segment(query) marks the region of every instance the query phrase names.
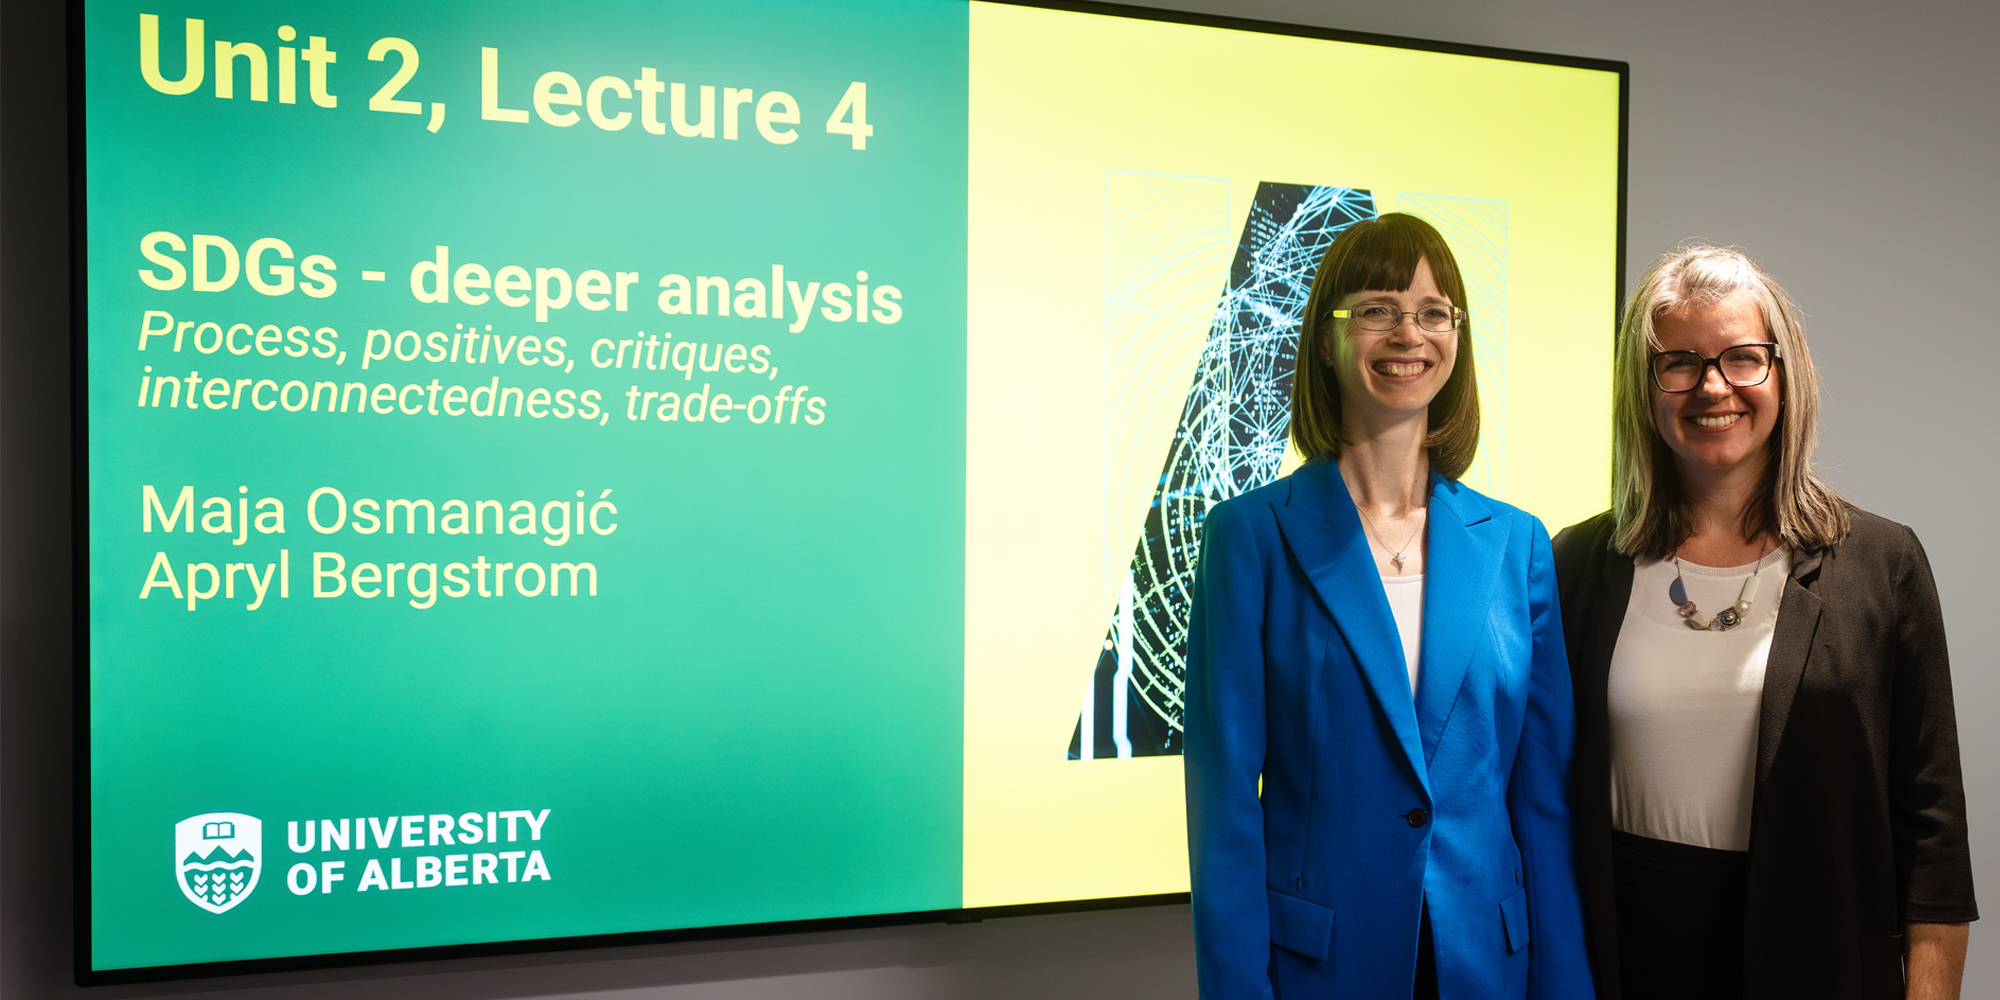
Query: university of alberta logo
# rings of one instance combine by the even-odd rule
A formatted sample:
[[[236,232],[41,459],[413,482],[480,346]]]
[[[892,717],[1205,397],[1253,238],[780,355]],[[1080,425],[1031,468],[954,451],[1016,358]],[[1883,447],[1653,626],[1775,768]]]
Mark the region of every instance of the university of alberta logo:
[[[257,885],[262,859],[261,821],[248,815],[233,813],[210,813],[190,817],[175,824],[176,872],[183,894],[196,905],[215,914],[229,910],[248,897]]]

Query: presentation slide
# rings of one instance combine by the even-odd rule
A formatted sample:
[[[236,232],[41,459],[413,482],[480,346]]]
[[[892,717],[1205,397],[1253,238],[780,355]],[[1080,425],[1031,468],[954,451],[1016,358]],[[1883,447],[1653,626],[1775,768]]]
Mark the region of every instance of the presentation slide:
[[[1485,423],[1468,484],[1563,526],[1605,506],[1609,351],[1618,285],[1622,66],[954,0],[354,4],[232,0],[87,0],[82,7],[82,462],[86,471],[85,856],[79,975],[97,982],[384,952],[1084,902],[1187,891],[1180,706],[1189,593],[1206,509],[1296,468],[1286,433],[1297,326],[1319,257],[1344,227],[1392,210],[1421,215],[1444,232],[1465,272]]]

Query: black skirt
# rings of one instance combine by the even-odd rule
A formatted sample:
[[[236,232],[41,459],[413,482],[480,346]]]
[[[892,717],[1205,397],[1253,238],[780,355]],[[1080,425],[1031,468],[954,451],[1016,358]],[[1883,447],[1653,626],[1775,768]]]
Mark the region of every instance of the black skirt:
[[[1412,995],[1413,1000],[1439,1000],[1440,996],[1431,921],[1428,912],[1428,906],[1426,902],[1421,912],[1420,932],[1418,943],[1418,953]]]
[[[1682,1000],[1686,998],[1736,1000],[1744,995],[1744,924],[1748,853],[1704,848],[1613,831],[1612,838],[1622,995],[1627,1000]]]

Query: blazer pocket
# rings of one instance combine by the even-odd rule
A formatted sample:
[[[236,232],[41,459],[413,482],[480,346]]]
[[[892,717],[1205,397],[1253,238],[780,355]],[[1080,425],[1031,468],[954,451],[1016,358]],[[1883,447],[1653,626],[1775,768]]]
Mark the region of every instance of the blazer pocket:
[[[1267,888],[1272,943],[1306,957],[1324,961],[1329,955],[1336,911],[1332,908]]]
[[[1499,905],[1509,954],[1514,954],[1530,943],[1530,937],[1526,890],[1523,886],[1501,901]]]

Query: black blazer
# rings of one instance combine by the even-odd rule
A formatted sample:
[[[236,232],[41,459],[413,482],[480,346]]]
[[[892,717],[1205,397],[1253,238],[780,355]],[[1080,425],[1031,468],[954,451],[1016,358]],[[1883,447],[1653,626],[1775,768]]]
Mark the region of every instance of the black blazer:
[[[1935,586],[1922,546],[1907,527],[1852,509],[1852,532],[1838,547],[1794,554],[1767,663],[1757,746],[1747,889],[1745,973],[1747,998],[1902,998],[1902,922],[1965,922],[1976,918],[1946,641]],[[1578,718],[1573,777],[1579,872],[1600,996],[1616,999],[1619,989],[1611,846],[1608,672],[1634,581],[1634,560],[1611,550],[1608,512],[1562,531],[1553,546]]]

